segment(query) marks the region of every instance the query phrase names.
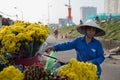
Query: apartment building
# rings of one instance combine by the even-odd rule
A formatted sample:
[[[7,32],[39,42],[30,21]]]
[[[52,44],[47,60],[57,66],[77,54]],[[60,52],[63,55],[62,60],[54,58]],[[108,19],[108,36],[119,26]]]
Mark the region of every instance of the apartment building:
[[[120,0],[104,0],[104,12],[108,14],[120,14]]]

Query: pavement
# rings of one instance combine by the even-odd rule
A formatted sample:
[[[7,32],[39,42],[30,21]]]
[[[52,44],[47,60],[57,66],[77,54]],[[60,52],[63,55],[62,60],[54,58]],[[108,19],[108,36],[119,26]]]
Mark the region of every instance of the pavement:
[[[116,53],[112,53],[108,51],[110,50],[103,50],[105,51],[105,55],[104,55],[106,58],[110,58],[118,60],[120,60],[120,55]]]
[[[101,64],[102,70],[101,80],[120,80],[120,55],[115,55],[110,53],[106,53],[108,54],[105,54],[105,59],[103,63]],[[62,61],[67,62],[71,59],[69,58],[75,58],[76,54],[75,56],[75,50],[68,50],[70,51],[65,51],[57,52],[57,58]],[[57,39],[52,36],[49,36],[46,41],[47,42],[51,45],[58,43],[65,42],[65,41],[69,41],[69,39],[63,39],[59,38]]]
[[[111,58],[115,59],[120,60],[120,55],[111,55]]]

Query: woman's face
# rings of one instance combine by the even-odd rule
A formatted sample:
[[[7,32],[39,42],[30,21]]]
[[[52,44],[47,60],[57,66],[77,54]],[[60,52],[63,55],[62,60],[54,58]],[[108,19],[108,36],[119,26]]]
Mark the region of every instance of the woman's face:
[[[87,27],[86,32],[87,37],[91,38],[95,36],[94,35],[96,34],[96,29],[94,28],[88,28]]]

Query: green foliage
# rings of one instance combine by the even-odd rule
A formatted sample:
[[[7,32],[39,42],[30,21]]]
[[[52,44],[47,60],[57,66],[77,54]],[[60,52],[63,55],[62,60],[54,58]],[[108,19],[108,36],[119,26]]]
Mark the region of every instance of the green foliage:
[[[103,29],[104,31],[105,29],[106,35],[101,38],[105,39],[116,40],[120,40],[120,21],[118,20],[115,20],[111,21],[101,22],[100,25]]]
[[[58,27],[59,35],[60,36],[64,35],[69,34],[70,30],[71,31],[73,32],[69,35],[72,37],[77,37],[82,35],[80,33],[76,31],[77,26],[73,26],[67,27],[68,26],[59,28]],[[53,33],[54,29],[49,29],[49,33],[53,35]]]
[[[106,33],[107,34],[101,37],[101,38],[105,39],[116,40],[120,40],[120,20],[112,20],[114,21],[109,21],[98,23]],[[70,27],[66,27],[58,28],[59,33],[59,37],[61,35],[65,35],[66,33],[70,33],[68,32],[72,30],[72,33],[70,34],[71,38],[77,37],[82,35],[78,32],[77,32],[76,28],[78,27],[76,26],[72,26]],[[50,29],[50,33],[53,34],[53,29]]]

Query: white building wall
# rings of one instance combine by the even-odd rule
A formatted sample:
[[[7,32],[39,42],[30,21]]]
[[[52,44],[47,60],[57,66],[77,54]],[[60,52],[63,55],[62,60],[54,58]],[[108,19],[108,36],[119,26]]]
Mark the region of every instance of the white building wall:
[[[87,21],[88,20],[90,15],[96,15],[97,13],[97,8],[95,7],[81,7],[80,10],[80,20],[84,21],[83,22],[83,23]]]
[[[110,13],[115,14],[120,13],[120,0],[104,0],[104,12],[109,14]]]
[[[118,12],[120,15],[120,0],[118,0]]]

